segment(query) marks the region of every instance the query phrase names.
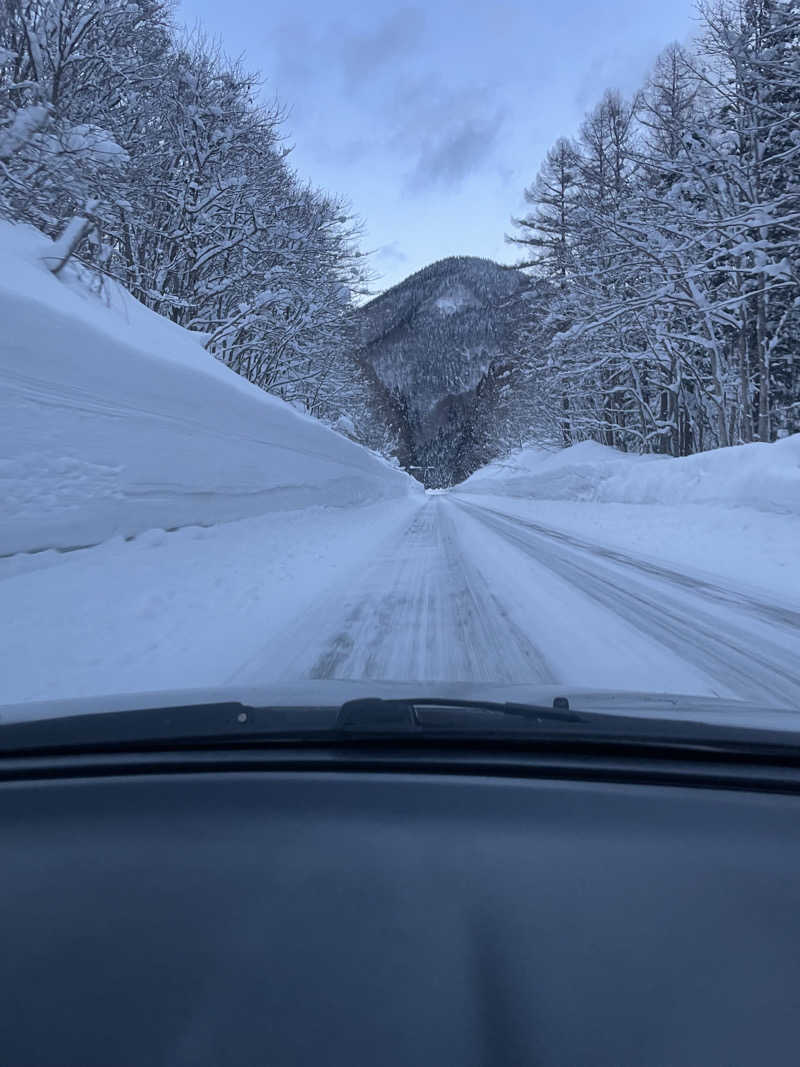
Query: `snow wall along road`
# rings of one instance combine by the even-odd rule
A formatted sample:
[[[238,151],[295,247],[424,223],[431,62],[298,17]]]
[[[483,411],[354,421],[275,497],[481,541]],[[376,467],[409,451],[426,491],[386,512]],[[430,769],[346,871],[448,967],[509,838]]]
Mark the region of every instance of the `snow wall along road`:
[[[96,296],[69,266],[58,280],[40,262],[50,241],[32,228],[0,224],[0,554],[87,545],[157,527],[168,528],[233,520],[266,512],[310,506],[352,506],[421,491],[417,483],[359,445],[241,379],[206,352],[196,336],[143,307],[120,287],[110,283]]]

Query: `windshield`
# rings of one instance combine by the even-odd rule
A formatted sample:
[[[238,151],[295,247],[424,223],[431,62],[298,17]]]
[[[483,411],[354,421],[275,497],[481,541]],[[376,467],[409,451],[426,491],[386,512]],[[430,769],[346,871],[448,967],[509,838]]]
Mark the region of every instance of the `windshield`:
[[[9,0],[0,14],[0,720],[241,700],[249,707],[339,708],[349,700],[449,699],[638,715],[727,721],[708,710],[740,701],[736,724],[766,725],[800,710],[800,94],[797,76],[800,13],[789,0],[704,6],[613,0],[610,5],[342,4],[193,0]]]

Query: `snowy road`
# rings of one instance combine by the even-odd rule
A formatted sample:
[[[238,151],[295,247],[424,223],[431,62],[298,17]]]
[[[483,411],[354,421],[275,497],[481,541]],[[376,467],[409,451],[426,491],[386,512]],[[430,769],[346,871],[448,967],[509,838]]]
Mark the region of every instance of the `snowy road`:
[[[535,644],[509,616],[477,562],[465,550],[457,528],[457,513],[440,498],[432,497],[421,505],[408,523],[384,542],[373,558],[366,560],[357,580],[333,592],[283,634],[277,647],[273,640],[264,656],[254,657],[227,680],[248,683],[275,679],[318,678],[347,678],[554,682],[553,672]]]
[[[232,672],[225,681],[255,683],[302,678],[352,678],[557,683],[735,696],[774,706],[800,705],[800,610],[711,579],[624,553],[453,495],[429,496],[348,580],[331,591]]]
[[[797,519],[731,509],[715,511],[552,502],[450,493],[407,496],[362,507],[301,508],[203,528],[150,530],[129,541],[118,538],[84,551],[19,555],[0,561],[0,702],[232,685],[269,685],[311,679],[514,683],[739,697],[768,707],[800,706],[800,583],[796,563]]]
[[[800,434],[777,442],[720,449],[681,459],[625,454],[588,440],[561,450],[529,445],[480,468],[453,492],[427,495],[407,473],[238,377],[206,352],[198,335],[155,315],[120,288],[98,298],[80,272],[57,278],[40,261],[48,240],[29,228],[0,225],[0,621],[0,704],[116,694],[325,679],[522,684],[740,697],[763,705],[800,707]]]

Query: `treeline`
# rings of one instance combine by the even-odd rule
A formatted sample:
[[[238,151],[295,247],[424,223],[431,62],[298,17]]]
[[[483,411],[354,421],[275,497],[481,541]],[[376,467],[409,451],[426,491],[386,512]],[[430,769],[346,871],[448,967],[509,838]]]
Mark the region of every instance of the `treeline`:
[[[50,265],[57,272],[71,256],[90,266],[98,278],[116,278],[149,308],[202,335],[210,351],[253,383],[327,418],[353,413],[364,401],[364,386],[351,357],[353,295],[364,283],[357,224],[345,204],[306,185],[290,169],[283,137],[281,108],[261,104],[256,80],[197,33],[186,36],[176,30],[163,0],[4,0],[0,14],[0,212],[9,219],[27,221],[57,240]]]
[[[700,8],[701,31],[692,50],[672,45],[662,54],[645,86],[632,100],[610,91],[587,116],[576,139],[561,138],[549,152],[536,180],[525,192],[530,211],[516,220],[512,240],[524,249],[525,264],[534,282],[520,345],[522,356],[510,378],[502,408],[510,411],[510,444],[535,407],[536,430],[568,444],[588,437],[627,450],[684,455],[717,446],[774,439],[800,430],[800,10],[794,0],[746,0]]]

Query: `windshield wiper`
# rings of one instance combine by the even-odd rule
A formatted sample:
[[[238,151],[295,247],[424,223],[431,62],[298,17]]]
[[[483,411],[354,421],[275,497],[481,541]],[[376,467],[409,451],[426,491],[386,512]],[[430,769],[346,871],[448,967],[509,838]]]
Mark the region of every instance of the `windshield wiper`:
[[[531,705],[507,702],[503,703],[441,698],[412,700],[371,698],[352,700],[342,704],[336,723],[336,728],[347,732],[397,730],[418,733],[433,727],[467,727],[476,725],[478,717],[489,720],[496,715],[516,717],[538,724],[565,723],[577,724],[586,721],[588,717],[571,710],[568,699],[564,697],[556,697],[551,706]]]
[[[572,709],[567,697],[556,697],[551,706],[444,699],[397,700],[373,699],[352,700],[341,706],[336,725],[337,730],[354,740],[468,740],[566,744],[650,746],[708,750],[780,752],[800,751],[800,733],[769,729],[753,725],[721,725],[700,719],[622,714]]]
[[[329,731],[335,724],[338,708],[256,707],[235,701],[132,710],[97,712],[0,724],[0,755],[27,752],[83,752],[190,746],[209,746],[226,743],[241,743],[288,738]]]
[[[0,725],[0,756],[49,753],[135,752],[285,745],[320,745],[432,743],[509,743],[531,745],[620,745],[727,750],[797,751],[800,737],[793,732],[748,726],[714,724],[698,719],[621,714],[573,709],[565,696],[558,696],[548,705],[439,698],[352,700],[338,706],[290,707],[251,706],[237,701],[73,715]]]
[[[88,751],[113,748],[121,749],[163,745],[233,743],[237,744],[293,740],[343,740],[364,732],[387,737],[407,732],[421,733],[428,729],[454,730],[479,726],[489,729],[497,725],[497,711],[522,716],[533,722],[555,721],[578,722],[581,718],[569,710],[566,698],[556,697],[551,708],[460,700],[355,700],[334,707],[253,707],[237,701],[134,710],[99,712],[33,720],[0,725],[0,752],[55,750]],[[430,719],[438,708],[436,722]]]

